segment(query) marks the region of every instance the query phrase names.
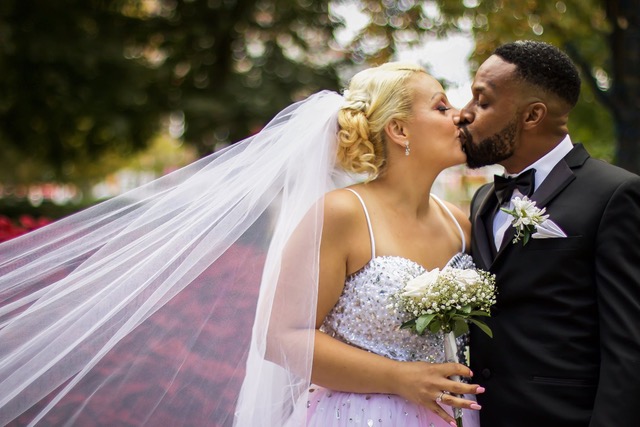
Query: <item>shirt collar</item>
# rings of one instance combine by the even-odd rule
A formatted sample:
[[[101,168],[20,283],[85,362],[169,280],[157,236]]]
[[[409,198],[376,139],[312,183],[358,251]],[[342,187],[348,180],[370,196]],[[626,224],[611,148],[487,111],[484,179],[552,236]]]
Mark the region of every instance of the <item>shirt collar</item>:
[[[546,178],[554,167],[573,149],[573,144],[568,133],[566,136],[559,144],[546,154],[535,162],[527,167],[517,174],[505,174],[505,176],[512,177],[516,176],[532,168],[535,168],[535,186],[534,190],[537,190],[540,185]]]

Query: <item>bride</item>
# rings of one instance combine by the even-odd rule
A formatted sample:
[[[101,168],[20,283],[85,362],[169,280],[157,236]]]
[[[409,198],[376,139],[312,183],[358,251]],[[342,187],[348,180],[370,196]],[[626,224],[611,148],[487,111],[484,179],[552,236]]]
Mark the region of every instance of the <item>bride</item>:
[[[310,394],[309,426],[347,426],[370,421],[370,425],[435,426],[454,421],[443,409],[449,406],[479,409],[475,402],[445,394],[440,406],[436,401],[442,391],[460,393],[476,393],[478,386],[454,383],[446,377],[453,375],[471,376],[469,369],[460,365],[444,364],[442,336],[419,336],[408,330],[398,330],[399,321],[395,313],[385,308],[392,302],[390,296],[411,278],[429,270],[451,264],[470,263],[466,251],[470,227],[461,211],[429,194],[432,184],[441,170],[466,161],[452,123],[452,109],[440,84],[420,68],[404,65],[389,64],[359,73],[353,78],[345,95],[346,103],[339,113],[338,158],[343,169],[368,174],[367,182],[331,192],[324,198],[324,221],[321,244],[314,356],[311,379],[319,388]],[[468,417],[466,426],[477,425]]]
[[[323,91],[282,111],[258,134],[147,185],[0,246],[0,425],[349,426],[425,426],[454,425],[451,407],[463,408],[465,427],[477,426],[477,405],[471,395],[484,391],[478,386],[449,380],[450,375],[471,376],[470,369],[460,364],[444,363],[442,335],[418,336],[398,328],[402,321],[389,307],[389,296],[408,280],[430,269],[447,265],[468,266],[469,223],[459,210],[429,193],[440,171],[465,161],[452,118],[452,109],[440,84],[419,67],[410,64],[390,63],[358,73],[343,96]]]

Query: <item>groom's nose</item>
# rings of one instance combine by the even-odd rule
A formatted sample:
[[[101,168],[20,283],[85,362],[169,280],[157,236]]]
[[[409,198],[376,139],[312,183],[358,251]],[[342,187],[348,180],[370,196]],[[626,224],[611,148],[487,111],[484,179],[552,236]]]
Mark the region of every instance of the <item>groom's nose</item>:
[[[473,100],[471,100],[468,104],[461,108],[456,116],[454,116],[454,122],[458,125],[463,125],[467,124],[472,123],[475,117],[472,110],[472,106]]]

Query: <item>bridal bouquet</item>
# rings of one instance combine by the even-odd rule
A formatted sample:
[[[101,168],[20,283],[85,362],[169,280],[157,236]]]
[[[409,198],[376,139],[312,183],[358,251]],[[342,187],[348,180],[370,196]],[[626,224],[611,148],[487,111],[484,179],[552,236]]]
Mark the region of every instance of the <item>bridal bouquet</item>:
[[[443,332],[452,333],[457,337],[468,332],[468,322],[472,322],[491,337],[492,333],[486,324],[477,318],[490,316],[490,308],[496,301],[495,275],[479,269],[462,269],[446,267],[441,270],[437,268],[416,277],[407,282],[404,287],[396,297],[396,308],[411,315],[411,319],[403,323],[401,328],[409,328],[421,335],[427,329],[433,333]]]
[[[433,333],[444,332],[444,350],[446,361],[458,363],[456,337],[469,331],[468,322],[475,324],[492,338],[492,331],[480,318],[490,316],[490,310],[496,301],[495,275],[479,269],[462,269],[446,267],[441,270],[436,268],[408,281],[399,293],[395,295],[395,310],[409,314],[410,319],[404,322],[400,327],[410,329],[421,335],[427,330]],[[454,408],[454,413],[458,427],[462,427],[462,412],[460,408]],[[456,375],[452,380],[461,381]]]

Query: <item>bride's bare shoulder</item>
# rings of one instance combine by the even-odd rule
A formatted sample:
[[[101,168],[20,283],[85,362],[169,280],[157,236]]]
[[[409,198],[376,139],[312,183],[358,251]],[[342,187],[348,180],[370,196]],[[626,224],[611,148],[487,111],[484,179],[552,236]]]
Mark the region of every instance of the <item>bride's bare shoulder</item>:
[[[337,189],[326,194],[324,198],[324,215],[325,225],[334,225],[338,228],[352,226],[360,220],[363,215],[362,206],[356,195],[352,192],[346,189]]]

